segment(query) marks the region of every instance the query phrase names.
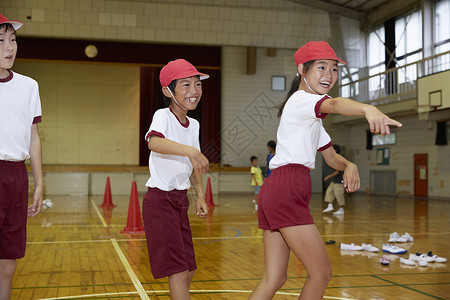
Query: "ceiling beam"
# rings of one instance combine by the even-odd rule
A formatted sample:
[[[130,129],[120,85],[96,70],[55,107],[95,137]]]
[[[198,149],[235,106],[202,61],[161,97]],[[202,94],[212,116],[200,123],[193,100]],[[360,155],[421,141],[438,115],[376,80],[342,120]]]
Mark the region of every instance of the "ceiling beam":
[[[319,0],[287,0],[298,4],[299,4],[318,9],[323,10],[328,12],[337,13],[342,16],[343,16],[361,21],[367,20],[366,19],[366,15],[363,13],[359,12],[356,10],[351,9],[338,5],[326,2]]]
[[[398,16],[407,12],[411,10],[415,7],[421,7],[421,0],[391,0],[382,5],[376,9],[369,13],[367,20],[368,20],[368,25],[372,27],[378,26],[388,19]]]

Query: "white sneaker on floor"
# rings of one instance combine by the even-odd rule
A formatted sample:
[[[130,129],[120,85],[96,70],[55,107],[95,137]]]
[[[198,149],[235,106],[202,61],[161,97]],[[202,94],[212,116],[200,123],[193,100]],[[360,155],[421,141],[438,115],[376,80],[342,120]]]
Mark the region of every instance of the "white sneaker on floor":
[[[339,209],[338,211],[333,212],[333,215],[344,215],[344,210],[342,209],[343,210]]]
[[[428,262],[424,255],[420,254],[421,253],[418,253],[414,254],[410,254],[409,259],[409,260],[416,261],[418,262],[419,266],[423,266],[424,267],[428,266]]]
[[[403,243],[408,242],[407,238],[406,238],[402,236],[400,236],[397,240],[396,242],[401,243]]]
[[[429,253],[428,251],[427,257],[428,257],[432,258],[434,262],[442,263],[447,262],[447,259],[442,257],[436,256],[438,255],[433,255],[431,250]]]
[[[340,245],[340,249],[343,250],[354,250],[359,251],[363,250],[363,247],[361,246],[356,245],[353,243],[349,244],[341,243]]]
[[[400,237],[398,233],[396,232],[392,232],[394,233],[391,233],[388,241],[389,243],[396,242],[398,241],[396,240]]]
[[[406,242],[413,242],[414,240],[413,238],[409,233],[405,232],[406,233],[399,237],[406,240]]]
[[[426,267],[428,266],[428,263],[424,260],[419,260],[418,263],[419,266]]]
[[[327,213],[333,211],[333,207],[328,207],[321,212],[323,213]]]
[[[416,265],[415,261],[413,261],[409,259],[400,258],[400,263],[412,266],[415,266]]]
[[[407,252],[407,250],[403,248],[399,247],[395,245],[389,244],[383,244],[383,245],[382,249],[384,253],[385,252],[396,254],[402,254]]]
[[[432,255],[430,256],[429,256],[425,254],[416,253],[416,256],[418,256],[418,259],[421,260],[428,262],[434,262],[435,260]]]
[[[373,246],[374,245],[362,243],[362,245],[361,245],[364,251],[374,252],[378,252],[379,250],[380,249]]]
[[[397,232],[394,232],[390,234],[390,237],[388,241],[389,243],[402,242],[407,242],[408,240],[407,238],[402,235],[401,237]]]

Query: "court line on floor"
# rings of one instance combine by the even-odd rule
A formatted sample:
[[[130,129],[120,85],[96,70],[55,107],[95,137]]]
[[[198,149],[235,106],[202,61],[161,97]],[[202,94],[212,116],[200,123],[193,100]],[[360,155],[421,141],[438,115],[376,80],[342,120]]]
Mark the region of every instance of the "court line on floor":
[[[86,240],[64,241],[55,241],[33,242],[27,242],[27,245],[54,244],[61,244],[68,243],[66,244],[83,243],[108,242],[110,238],[102,240]],[[355,237],[362,236],[366,237],[371,236],[383,236],[386,234],[353,234],[331,235],[324,234],[320,237]],[[193,240],[226,240],[232,238],[229,236],[217,236],[213,237],[193,237]],[[255,236],[232,236],[233,239],[249,239],[262,238],[262,236],[259,235]],[[133,240],[138,241],[145,241],[145,238],[141,238],[137,239],[115,239],[120,242]],[[428,235],[449,235],[450,232],[444,232],[442,233],[428,233]],[[422,234],[414,234],[417,235],[424,235]]]
[[[142,299],[150,299],[147,294],[141,283],[137,277],[134,271],[119,246],[116,239],[112,238],[111,241],[121,261],[125,268],[133,283],[141,298]]]
[[[97,206],[94,201],[90,197],[90,201],[101,222],[104,228],[105,227],[109,227],[109,226],[106,222],[104,218],[101,214]]]
[[[137,277],[135,273],[124,254],[120,247],[115,238],[111,238],[110,240],[114,248],[130,278],[137,291],[141,298],[145,300],[150,299],[147,294],[140,281]],[[90,201],[103,225],[107,229],[108,225],[105,221],[98,208],[94,201],[91,198]]]
[[[406,289],[410,290],[423,295],[436,299],[443,299],[443,298],[429,294],[429,293],[418,290],[410,287],[410,286],[402,284],[400,284],[391,280],[389,280],[382,278],[378,276],[373,276],[373,277],[383,281],[387,282],[396,286],[402,287]]]
[[[49,300],[80,299],[92,297],[113,296],[130,295],[134,295],[138,292],[118,292],[116,293],[103,293],[83,295],[69,296],[62,297],[42,298],[38,300]],[[253,291],[249,290],[190,290],[190,294],[213,294],[218,293],[223,294],[228,293],[232,294],[241,293],[249,294]],[[327,296],[323,296],[323,299],[344,300],[357,300],[357,299],[342,297]],[[275,294],[280,295],[287,295],[299,297],[300,293],[284,292],[280,292],[280,291]],[[149,293],[157,295],[158,294],[169,294],[169,290],[160,290],[158,291],[146,291]]]
[[[328,286],[327,289],[342,289],[376,287],[389,287],[396,286],[400,285],[395,283],[385,284],[386,285],[380,284],[367,285],[345,286]],[[338,275],[332,277],[376,277],[380,276],[393,275],[397,276],[402,275],[424,275],[424,273],[410,273],[406,274],[382,274],[360,275]],[[241,281],[260,281],[262,278],[250,278],[244,279],[240,279],[216,280],[194,280],[193,283],[198,282],[218,282]],[[61,286],[46,286],[34,287],[12,288],[16,290],[35,288],[48,288],[52,289],[76,287],[82,287],[79,285],[73,285]],[[407,284],[402,284],[405,286],[423,286],[448,285],[450,282],[441,282],[437,283],[429,283]],[[82,285],[82,286],[91,287],[101,286],[102,287],[110,286],[114,286],[118,284],[98,284],[96,285]],[[292,289],[281,289],[278,293],[288,293],[289,290],[298,291],[298,289],[290,288]],[[151,290],[146,293],[160,293],[169,292],[168,290],[158,291]],[[300,277],[288,277],[288,279],[292,279],[307,278],[305,275]],[[449,272],[442,272],[438,273],[432,273],[427,275],[440,274],[446,274]],[[236,290],[210,290],[213,291],[238,291]],[[168,282],[164,281],[162,282],[157,282],[160,284],[168,284]],[[129,285],[132,283],[123,283],[119,285]],[[149,285],[153,283],[144,283],[144,285]],[[126,292],[131,294],[136,292]],[[120,294],[124,292],[116,292]],[[190,290],[194,292],[197,290]],[[85,298],[88,295],[84,295]]]

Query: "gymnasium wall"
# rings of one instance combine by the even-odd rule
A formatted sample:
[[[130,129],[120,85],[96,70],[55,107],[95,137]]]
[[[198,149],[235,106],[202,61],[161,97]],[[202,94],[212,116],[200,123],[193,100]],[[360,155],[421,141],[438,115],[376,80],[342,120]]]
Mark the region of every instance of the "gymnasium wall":
[[[97,40],[115,40],[139,42],[152,42],[165,43],[247,46],[289,48],[296,48],[299,44],[318,37],[327,38],[330,33],[328,17],[327,13],[285,0],[183,0],[161,1],[124,0],[120,1],[98,0],[56,1],[49,0],[31,1],[2,0],[1,12],[9,18],[26,21],[20,33],[27,36],[42,37],[77,38]]]
[[[428,197],[436,197],[449,198],[450,190],[450,158],[449,151],[450,145],[435,145],[436,131],[436,121],[450,118],[449,109],[430,113],[429,120],[419,120],[417,113],[406,115],[395,115],[394,118],[404,124],[402,128],[393,129],[396,133],[396,145],[374,146],[372,150],[366,150],[366,131],[368,127],[367,123],[361,119],[350,123],[337,125],[326,122],[325,127],[332,137],[335,143],[345,146],[347,158],[357,164],[361,180],[361,192],[372,192],[370,175],[372,171],[394,171],[396,175],[396,194],[408,196],[414,195],[414,154],[428,153]],[[378,165],[376,159],[377,149],[387,147],[390,151],[389,165]],[[384,191],[374,191],[382,195]]]
[[[43,119],[39,126],[43,150],[43,164],[120,165],[138,165],[139,153],[139,67],[127,66],[99,65],[64,63],[38,62],[25,62],[17,61],[14,66],[13,70],[38,80],[43,114]]]

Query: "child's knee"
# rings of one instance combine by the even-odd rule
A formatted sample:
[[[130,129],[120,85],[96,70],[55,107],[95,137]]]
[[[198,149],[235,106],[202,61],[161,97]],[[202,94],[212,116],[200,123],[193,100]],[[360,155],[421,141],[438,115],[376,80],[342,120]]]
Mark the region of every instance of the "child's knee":
[[[327,285],[331,279],[332,275],[332,270],[330,266],[327,266],[318,272],[314,272],[314,274],[309,274],[309,275],[311,279],[321,283]]]
[[[277,274],[276,276],[265,276],[265,279],[266,283],[270,288],[270,289],[275,291],[280,289],[285,283],[287,280],[287,274],[283,274],[281,275]]]
[[[16,269],[16,260],[8,260],[0,259],[0,277],[3,279],[12,279],[13,276]]]

